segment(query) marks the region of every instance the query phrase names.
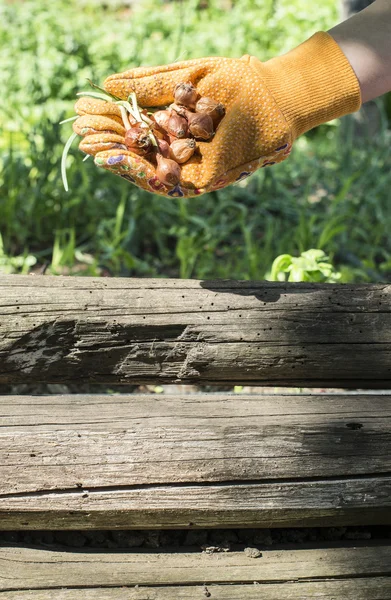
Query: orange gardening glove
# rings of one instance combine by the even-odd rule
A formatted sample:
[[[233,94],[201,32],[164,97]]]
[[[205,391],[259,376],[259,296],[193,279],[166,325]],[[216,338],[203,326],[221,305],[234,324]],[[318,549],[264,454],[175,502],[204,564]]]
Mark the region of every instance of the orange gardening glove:
[[[348,61],[330,34],[319,32],[289,53],[263,63],[251,56],[234,59],[215,57],[191,60],[158,67],[138,68],[108,77],[103,87],[113,95],[125,99],[134,91],[140,107],[163,107],[173,102],[173,91],[176,84],[182,82],[192,82],[201,96],[210,97],[226,106],[226,113],[211,141],[197,143],[198,151],[182,168],[181,182],[173,188],[166,187],[158,180],[152,163],[126,149],[124,142],[125,131],[118,106],[113,103],[85,98],[78,101],[75,111],[81,116],[74,124],[74,131],[85,137],[79,147],[83,152],[95,155],[95,163],[146,190],[168,196],[193,196],[221,188],[247,177],[257,169],[280,162],[289,155],[293,142],[297,137],[315,126],[359,109],[361,102],[359,83]]]

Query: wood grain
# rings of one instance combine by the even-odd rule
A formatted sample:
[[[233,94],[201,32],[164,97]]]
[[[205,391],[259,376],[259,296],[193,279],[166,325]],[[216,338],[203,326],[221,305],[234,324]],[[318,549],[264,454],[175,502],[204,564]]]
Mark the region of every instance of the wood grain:
[[[260,583],[244,584],[214,585],[164,586],[120,587],[107,587],[67,589],[49,589],[1,592],[1,600],[80,600],[82,594],[83,600],[204,600],[209,597],[213,600],[336,600],[342,598],[346,600],[389,600],[391,583],[390,577],[365,577],[361,578],[316,581],[308,582],[293,582],[272,585]]]
[[[272,587],[286,583],[297,586],[297,590],[316,590],[313,584],[325,579],[318,588],[322,593],[322,585],[327,591],[327,584],[334,579],[345,584],[360,576],[364,581],[363,590],[372,578],[376,578],[375,590],[391,590],[391,545],[385,545],[313,549],[309,550],[267,550],[262,552],[262,556],[256,559],[247,557],[243,552],[209,554],[197,552],[187,553],[173,551],[164,553],[159,551],[137,552],[123,551],[95,552],[48,550],[13,547],[0,548],[1,575],[0,580],[0,591],[24,590],[57,589],[63,587],[96,588],[116,586],[192,586],[194,591],[196,586],[213,586],[218,586],[220,593],[225,593],[222,584],[239,584],[233,590],[243,589],[243,585],[266,584]],[[236,598],[225,594],[222,598]],[[375,598],[389,598],[378,594]],[[145,594],[145,590],[140,589],[137,593]],[[282,586],[284,592],[288,586]]]
[[[4,276],[0,283],[0,383],[56,382],[151,383],[159,382],[252,384],[265,385],[351,387],[391,387],[391,285],[353,285],[287,284],[250,282],[107,278],[76,278],[36,276]]]
[[[81,396],[75,395],[31,397],[0,396],[0,520],[2,529],[29,529],[225,527],[252,526],[261,527],[391,523],[391,404],[389,395],[279,395],[257,396],[232,394],[154,395]]]

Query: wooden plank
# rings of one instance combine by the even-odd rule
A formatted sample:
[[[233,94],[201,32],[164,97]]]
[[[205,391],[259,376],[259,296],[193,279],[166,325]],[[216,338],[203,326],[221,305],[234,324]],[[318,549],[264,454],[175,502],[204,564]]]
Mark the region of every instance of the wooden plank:
[[[152,551],[140,552],[122,551],[99,552],[47,550],[16,547],[0,548],[0,560],[1,568],[0,587],[1,591],[52,589],[67,587],[74,588],[136,586],[207,586],[227,584],[267,584],[271,587],[283,583],[297,583],[300,590],[303,584],[321,580],[351,580],[355,578],[383,578],[383,591],[391,589],[391,546],[387,544],[346,547],[294,550],[266,550],[258,559],[251,558],[240,552],[209,554],[197,552],[184,553],[173,550],[166,552]]]
[[[359,387],[391,387],[391,285],[356,285],[286,284],[258,282],[129,279],[4,276],[0,283],[0,383],[88,381],[109,383],[190,382],[300,386]]]
[[[101,490],[90,490],[83,488],[74,492],[60,491],[27,495],[4,494],[0,501],[0,526],[2,530],[27,529],[158,529],[224,527],[228,528],[245,527],[286,527],[376,524],[391,524],[390,500],[391,496],[391,476],[374,478],[349,478],[326,481],[312,481],[260,483],[189,485],[134,486],[128,489],[115,486]]]
[[[391,468],[391,395],[284,395],[254,396],[242,394],[142,395],[123,395],[0,396],[0,493],[7,493],[11,488],[15,494],[75,488],[75,480],[88,489],[107,486],[286,479],[286,480],[384,474]]]
[[[391,395],[281,395],[259,396],[227,394],[209,395],[177,395],[86,396],[0,397],[0,528],[5,529],[29,529],[225,527],[252,526],[261,527],[391,523]]]
[[[176,586],[130,587],[112,588],[114,587],[82,588],[82,600],[202,600],[206,598],[213,600],[320,600],[336,600],[342,598],[346,600],[390,600],[390,577],[374,577],[370,578],[314,581],[310,582],[292,582],[272,585],[259,583],[247,584]],[[48,589],[21,591],[0,592],[1,600],[81,600],[81,589],[62,588],[53,590]]]

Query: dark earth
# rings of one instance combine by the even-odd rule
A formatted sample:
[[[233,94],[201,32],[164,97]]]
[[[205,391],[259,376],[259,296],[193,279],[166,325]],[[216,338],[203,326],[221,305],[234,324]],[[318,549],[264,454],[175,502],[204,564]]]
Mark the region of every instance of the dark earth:
[[[136,530],[96,531],[46,531],[0,532],[0,545],[16,544],[25,546],[29,545],[44,547],[48,549],[52,547],[98,549],[121,549],[138,548],[151,549],[180,548],[186,551],[221,552],[244,551],[248,554],[250,548],[260,550],[277,548],[288,545],[293,545],[297,548],[322,543],[345,541],[362,541],[391,539],[391,526],[350,527],[262,529],[245,529],[155,530],[134,531]]]

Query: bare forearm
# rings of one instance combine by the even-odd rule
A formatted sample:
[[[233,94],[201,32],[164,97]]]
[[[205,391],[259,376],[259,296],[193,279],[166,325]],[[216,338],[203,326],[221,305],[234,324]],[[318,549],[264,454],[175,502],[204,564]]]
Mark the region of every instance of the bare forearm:
[[[373,99],[391,90],[391,0],[377,0],[373,4],[356,15],[333,28],[329,32],[341,48],[355,72],[360,84],[363,102]]]

